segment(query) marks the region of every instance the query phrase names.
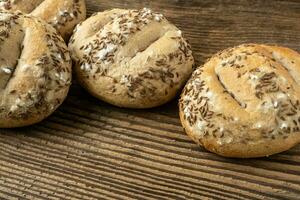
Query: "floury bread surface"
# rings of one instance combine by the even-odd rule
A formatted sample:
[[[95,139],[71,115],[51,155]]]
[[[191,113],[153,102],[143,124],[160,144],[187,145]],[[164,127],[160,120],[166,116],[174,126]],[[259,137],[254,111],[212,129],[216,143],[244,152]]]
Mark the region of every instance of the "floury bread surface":
[[[243,157],[241,158],[266,156],[287,150],[300,142],[300,55],[296,52],[290,49],[282,47],[253,44],[248,44],[225,50],[212,57],[209,61],[195,71],[185,87],[182,93],[179,105],[182,124],[189,136],[197,143],[209,150],[223,156],[232,157]]]
[[[71,81],[71,61],[69,53],[64,41],[57,33],[55,29],[48,24],[34,17],[25,16],[20,13],[13,13],[0,11],[0,106],[0,127],[4,128],[19,127],[33,124],[42,120],[51,114],[64,100],[68,92]]]
[[[97,13],[82,23],[77,26],[71,39],[70,38],[69,48],[75,64],[75,71],[78,79],[82,86],[88,90],[94,96],[109,103],[122,107],[135,108],[148,108],[158,106],[167,102],[173,98],[182,87],[192,72],[192,68],[194,61],[190,47],[179,29],[166,20],[164,16],[145,8],[140,10],[124,10],[118,9]]]
[[[86,9],[85,0],[2,0],[0,3],[0,9],[2,9],[13,12],[18,10],[24,13],[34,15],[32,16],[38,17],[44,20],[49,23],[56,28],[59,33],[61,34],[64,39],[68,39],[72,32],[74,28],[78,23],[86,18]]]

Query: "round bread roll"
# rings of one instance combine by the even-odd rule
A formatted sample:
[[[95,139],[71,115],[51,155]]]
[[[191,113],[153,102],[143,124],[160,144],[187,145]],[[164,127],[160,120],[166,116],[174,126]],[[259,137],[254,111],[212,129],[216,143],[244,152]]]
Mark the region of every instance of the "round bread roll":
[[[6,128],[19,127],[33,124],[42,120],[51,114],[64,100],[68,92],[71,81],[71,59],[67,48],[62,38],[57,33],[55,29],[48,24],[34,17],[25,16],[20,13],[15,13],[0,11],[0,128]]]
[[[71,55],[76,64],[75,69],[78,79],[82,86],[88,90],[91,94],[100,99],[109,103],[120,107],[135,108],[148,108],[161,105],[172,99],[181,88],[191,74],[194,61],[190,47],[186,40],[183,38],[180,30],[170,23],[160,14],[155,13],[146,8],[141,10],[124,10],[116,9],[95,14],[84,22],[78,25],[74,32],[69,44]]]
[[[209,61],[195,71],[185,87],[181,96],[179,105],[181,122],[188,135],[196,142],[210,151],[223,156],[230,157],[246,158],[267,156],[287,150],[299,143],[300,139],[300,55],[296,52],[288,48],[272,46],[252,44],[248,44],[225,50],[212,57]]]
[[[11,11],[16,11],[18,10],[27,14],[31,13],[31,15],[42,18],[44,20],[54,26],[64,39],[68,39],[72,32],[76,24],[82,21],[86,18],[86,6],[84,0],[5,0],[0,2],[0,9]]]

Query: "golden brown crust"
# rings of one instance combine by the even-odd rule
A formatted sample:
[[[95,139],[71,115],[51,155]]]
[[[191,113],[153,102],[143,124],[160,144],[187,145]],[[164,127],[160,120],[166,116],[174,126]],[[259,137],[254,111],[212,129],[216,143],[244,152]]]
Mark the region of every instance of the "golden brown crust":
[[[148,9],[136,10],[125,10],[115,9],[108,11],[98,13],[77,26],[71,39],[69,45],[72,57],[75,62],[75,71],[79,81],[91,94],[98,98],[107,102],[121,107],[138,108],[148,108],[157,106],[163,104],[172,99],[183,85],[192,71],[192,66],[194,62],[190,48],[186,40],[182,37],[181,32],[173,25],[168,22],[162,15],[155,13]]]
[[[297,144],[300,140],[300,57],[298,53],[288,48],[253,44],[248,44],[232,48],[219,53],[211,58],[203,67],[199,67],[193,74],[182,93],[179,105],[181,122],[187,133],[193,140],[207,149],[220,155],[230,157],[259,157],[269,155],[287,150]]]
[[[68,50],[62,38],[56,32],[54,28],[42,21],[36,18],[25,16],[20,13],[9,13],[4,11],[0,11],[0,30],[2,34],[0,36],[0,127],[4,128],[19,127],[33,124],[42,120],[48,116],[62,103],[66,96],[71,82],[71,62]]]
[[[16,11],[18,10],[24,13],[33,15],[42,19],[49,23],[57,29],[64,39],[68,39],[72,32],[76,24],[82,21],[86,18],[86,6],[84,0],[5,0],[0,3],[0,9],[11,11]]]
[[[45,0],[2,0],[0,3],[0,9],[4,9],[5,10],[14,12],[16,11],[20,11],[28,14],[29,13],[33,11],[36,7],[44,1]]]

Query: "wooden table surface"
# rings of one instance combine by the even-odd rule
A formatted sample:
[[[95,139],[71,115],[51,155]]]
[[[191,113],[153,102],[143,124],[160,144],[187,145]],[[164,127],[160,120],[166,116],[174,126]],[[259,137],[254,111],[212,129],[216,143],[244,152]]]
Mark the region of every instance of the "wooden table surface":
[[[105,104],[90,96],[78,86],[74,84],[66,101],[53,115],[41,123],[27,128],[0,131],[0,199],[185,199],[300,199],[300,145],[286,152],[266,158],[245,160],[223,158],[206,151],[192,142],[183,131],[178,116],[177,99],[160,108],[145,110],[134,110],[122,109]],[[88,15],[94,12],[112,8],[139,8],[148,7],[163,13],[171,21],[183,30],[186,36],[191,42],[196,60],[199,65],[214,53],[227,47],[250,42],[276,44],[286,46],[300,51],[300,0],[294,0],[158,0],[87,0]]]

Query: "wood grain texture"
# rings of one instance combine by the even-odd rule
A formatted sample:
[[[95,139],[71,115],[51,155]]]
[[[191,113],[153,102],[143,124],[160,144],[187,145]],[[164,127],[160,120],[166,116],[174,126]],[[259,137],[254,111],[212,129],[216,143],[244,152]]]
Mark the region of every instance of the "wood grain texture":
[[[192,142],[184,133],[181,127],[178,116],[177,99],[159,108],[147,110],[132,110],[116,108],[99,101],[87,94],[75,83],[66,102],[53,115],[41,123],[33,126],[20,129],[0,130],[0,199],[7,199],[300,199],[300,146],[283,153],[266,158],[245,160],[223,158],[206,151]],[[284,45],[300,52],[300,0],[274,0],[270,1],[256,0],[188,0],[151,0],[147,1],[137,0],[87,0],[88,14],[112,8],[136,8],[149,7],[166,15],[168,19],[182,29],[192,45],[198,64],[203,63],[207,58],[221,49],[247,42],[251,42]]]

